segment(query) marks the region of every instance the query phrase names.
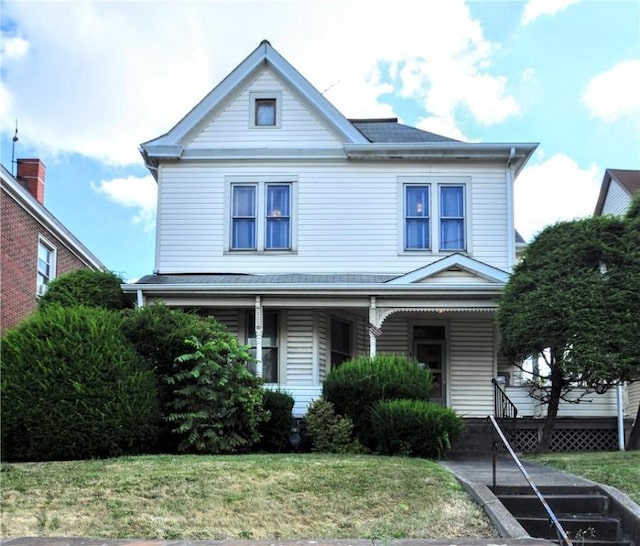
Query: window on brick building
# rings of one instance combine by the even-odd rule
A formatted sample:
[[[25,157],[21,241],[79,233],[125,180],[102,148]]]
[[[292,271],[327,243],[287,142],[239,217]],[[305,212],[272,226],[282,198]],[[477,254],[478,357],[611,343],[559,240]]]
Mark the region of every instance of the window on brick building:
[[[45,293],[48,283],[55,278],[56,268],[56,249],[49,243],[41,238],[38,244],[37,273],[37,295],[40,296]]]

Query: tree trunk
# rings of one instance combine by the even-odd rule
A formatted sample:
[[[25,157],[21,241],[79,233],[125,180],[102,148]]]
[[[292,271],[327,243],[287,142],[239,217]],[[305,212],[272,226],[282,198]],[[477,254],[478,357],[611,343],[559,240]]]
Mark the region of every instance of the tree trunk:
[[[550,367],[551,387],[547,411],[547,415],[543,429],[541,440],[536,448],[535,452],[544,452],[549,451],[551,440],[558,411],[563,384],[563,374],[562,367],[554,360]]]
[[[633,427],[630,434],[626,448],[628,450],[640,450],[640,407],[639,405],[638,410]]]

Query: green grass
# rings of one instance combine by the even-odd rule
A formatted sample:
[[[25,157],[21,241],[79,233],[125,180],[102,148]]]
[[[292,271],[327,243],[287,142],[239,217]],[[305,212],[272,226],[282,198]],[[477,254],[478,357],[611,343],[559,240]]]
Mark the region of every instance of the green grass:
[[[2,487],[2,536],[76,536],[114,538],[204,539],[249,538],[255,539],[354,538],[382,539],[415,538],[498,537],[479,507],[471,501],[452,475],[436,463],[419,459],[343,455],[251,455],[244,456],[151,456],[105,460],[41,463],[3,464],[0,476]]]
[[[640,451],[618,452],[576,453],[551,453],[526,456],[527,459],[601,483],[612,486],[623,492],[635,502],[640,504]]]

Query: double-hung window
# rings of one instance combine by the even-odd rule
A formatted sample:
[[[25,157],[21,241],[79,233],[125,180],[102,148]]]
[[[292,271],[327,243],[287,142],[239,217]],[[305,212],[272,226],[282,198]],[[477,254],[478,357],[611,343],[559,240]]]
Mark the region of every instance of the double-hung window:
[[[403,226],[403,251],[407,252],[418,251],[462,251],[467,250],[466,232],[467,228],[465,199],[466,191],[466,183],[456,183],[457,181],[448,181],[442,182],[438,179],[430,180],[426,178],[419,180],[404,183],[402,200],[403,206],[402,216]]]
[[[430,249],[430,185],[412,185],[405,185],[405,250],[426,250]]]
[[[37,295],[44,295],[48,283],[55,278],[56,263],[56,253],[54,247],[41,239],[38,242],[37,269],[37,283],[36,287],[37,291]]]
[[[284,251],[292,249],[292,196],[293,190],[291,182],[256,182],[252,183],[232,183],[231,188],[231,225],[230,250]]]
[[[440,193],[440,235],[439,246],[440,250],[465,250],[464,193],[464,187],[459,185],[443,185],[439,187]]]
[[[264,311],[263,316],[262,355],[262,376],[266,383],[278,383],[278,365],[279,359],[278,332],[279,324],[277,312]],[[247,340],[252,356],[256,357],[256,347],[255,312],[247,313]],[[255,373],[255,365],[251,367],[251,371]]]

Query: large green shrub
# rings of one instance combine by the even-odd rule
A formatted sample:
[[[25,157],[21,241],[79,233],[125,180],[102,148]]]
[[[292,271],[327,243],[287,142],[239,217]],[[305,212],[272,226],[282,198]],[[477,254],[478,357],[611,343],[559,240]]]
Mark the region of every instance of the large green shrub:
[[[248,370],[247,363],[251,358],[247,348],[239,345],[236,339],[230,336],[202,343],[196,338],[190,338],[188,342],[193,352],[180,356],[177,361],[188,366],[165,379],[168,383],[175,386],[174,398],[171,404],[173,411],[165,418],[175,426],[174,430],[181,438],[179,450],[212,453],[230,453],[246,451],[260,440],[259,425],[269,417],[263,409],[263,381]]]
[[[353,435],[353,423],[351,419],[337,414],[332,403],[321,399],[317,399],[311,403],[305,416],[307,431],[312,443],[312,451],[331,453],[361,453],[364,449]]]
[[[402,455],[429,458],[441,458],[463,431],[463,421],[454,411],[437,404],[422,400],[384,400],[377,403],[371,411],[371,420],[373,437],[375,441],[375,448],[378,453],[385,455]]]
[[[345,362],[329,372],[323,384],[323,397],[334,404],[336,413],[353,419],[355,433],[364,444],[371,447],[371,428],[368,413],[378,400],[403,399],[429,400],[432,386],[432,378],[430,370],[422,367],[416,362],[402,355],[387,355],[381,354],[373,358],[363,357]]]
[[[174,309],[162,304],[154,303],[139,309],[126,310],[122,328],[125,335],[134,345],[138,353],[148,361],[158,377],[160,392],[160,400],[162,415],[166,418],[172,410],[171,405],[174,399],[174,387],[164,380],[185,367],[175,360],[180,356],[189,352],[193,349],[185,340],[193,336],[205,343],[213,339],[229,339],[231,335],[224,326],[212,317],[204,317],[195,313]],[[163,451],[175,452],[180,440],[171,431],[172,427],[164,418],[159,445],[159,449]]]
[[[3,336],[1,349],[2,371],[2,454],[4,458],[18,460],[49,460],[99,457],[146,451],[154,444],[159,418],[156,378],[120,331],[121,318],[118,313],[95,307],[63,307],[51,304]]]
[[[124,309],[131,306],[121,289],[120,285],[124,282],[122,278],[110,271],[95,271],[83,269],[64,274],[48,283],[46,292],[39,300],[39,308],[44,309],[50,305],[55,304],[65,307],[80,305],[116,310]]]
[[[279,390],[264,390],[263,406],[269,416],[267,420],[260,424],[259,431],[261,436],[260,449],[269,452],[281,452],[290,449],[289,436],[294,423],[292,412],[295,401],[293,396],[290,393]]]

